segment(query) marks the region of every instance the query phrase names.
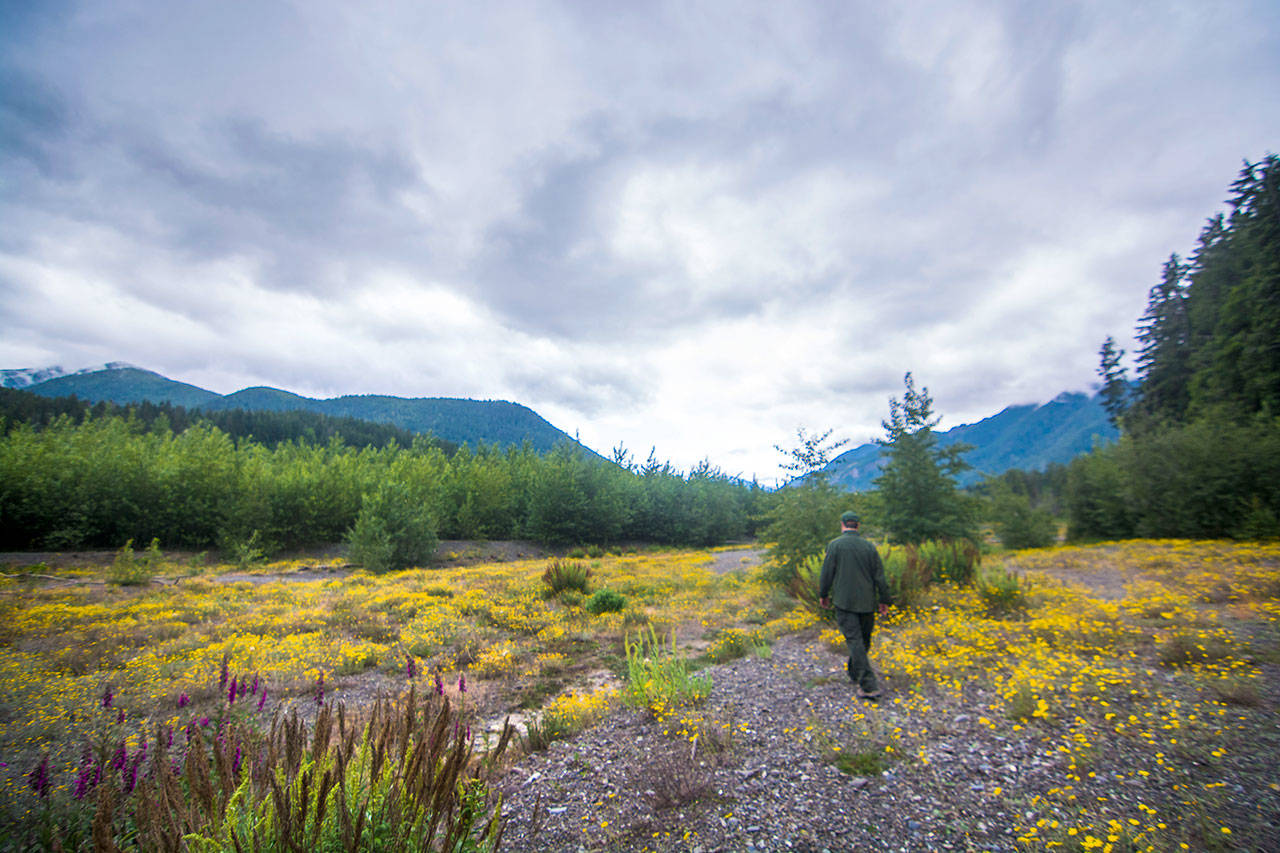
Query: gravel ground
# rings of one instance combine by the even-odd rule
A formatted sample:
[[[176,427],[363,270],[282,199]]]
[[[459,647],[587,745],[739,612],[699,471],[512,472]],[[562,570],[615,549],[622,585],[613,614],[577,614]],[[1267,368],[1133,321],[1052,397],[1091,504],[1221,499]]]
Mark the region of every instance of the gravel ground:
[[[985,726],[980,717],[994,699],[971,684],[962,699],[938,697],[913,748],[921,751],[894,761],[883,774],[849,775],[822,759],[831,752],[820,734],[865,716],[880,732],[922,724],[890,682],[878,703],[856,700],[843,671],[843,659],[812,639],[792,636],[779,639],[769,659],[749,658],[712,668],[714,686],[703,715],[731,724],[724,744],[696,747],[639,711],[622,710],[594,728],[519,761],[498,783],[508,821],[503,849],[514,851],[673,850],[704,851],[846,851],[1021,850],[1012,827],[1035,821],[1034,798],[1064,783],[1064,764],[1047,745],[1055,732],[1048,727],[1011,733],[1006,726]],[[1223,820],[1248,829],[1223,850],[1280,850],[1280,804],[1274,762],[1277,727],[1274,706],[1254,715],[1255,731],[1236,738],[1265,738],[1252,749],[1237,743],[1235,762],[1213,766],[1189,761],[1183,780],[1194,787],[1220,786],[1226,795],[1213,807],[1213,833]],[[1092,776],[1076,784],[1083,802],[1113,802],[1119,815],[1136,814],[1135,803],[1154,804],[1175,815],[1185,794],[1160,781],[1131,773],[1149,760],[1151,750],[1141,743],[1117,743],[1100,752]],[[1169,690],[1188,689],[1170,680]]]
[[[523,760],[500,783],[509,820],[503,847],[513,851],[645,849],[680,850],[851,850],[1016,849],[1004,832],[1014,819],[983,795],[992,784],[1041,783],[1053,769],[1030,755],[1031,747],[997,738],[962,712],[937,721],[929,773],[903,768],[870,777],[847,775],[821,759],[815,733],[863,712],[892,726],[897,720],[891,685],[878,704],[857,701],[843,672],[843,660],[812,641],[787,636],[776,642],[771,659],[749,658],[713,668],[714,688],[703,713],[731,725],[724,747],[692,749],[689,741],[662,734],[665,727],[634,711],[622,711],[595,728]],[[945,802],[936,797],[939,786],[947,790]]]

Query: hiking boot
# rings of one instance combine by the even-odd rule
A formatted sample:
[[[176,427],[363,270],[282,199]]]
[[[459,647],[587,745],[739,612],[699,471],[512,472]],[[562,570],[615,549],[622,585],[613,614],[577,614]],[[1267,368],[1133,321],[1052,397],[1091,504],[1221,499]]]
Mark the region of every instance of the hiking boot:
[[[883,693],[879,688],[872,691],[866,691],[860,688],[859,688],[856,694],[857,698],[871,700],[880,698],[883,694]]]

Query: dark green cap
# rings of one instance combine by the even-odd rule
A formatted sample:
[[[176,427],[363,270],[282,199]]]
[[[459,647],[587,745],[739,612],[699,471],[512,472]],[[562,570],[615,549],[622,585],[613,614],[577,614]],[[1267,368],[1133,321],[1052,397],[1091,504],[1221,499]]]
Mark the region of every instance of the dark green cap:
[[[846,511],[841,516],[841,520],[842,524],[847,525],[857,524],[861,521],[859,515],[853,511]]]

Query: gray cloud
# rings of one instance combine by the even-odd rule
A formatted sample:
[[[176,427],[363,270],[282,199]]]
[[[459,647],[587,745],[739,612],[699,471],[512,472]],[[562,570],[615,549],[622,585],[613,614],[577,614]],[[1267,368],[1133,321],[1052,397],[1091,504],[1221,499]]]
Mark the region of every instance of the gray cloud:
[[[0,357],[13,362],[130,360],[160,370],[318,390],[511,397],[576,425],[597,445],[662,446],[689,462],[724,446],[738,464],[758,446],[764,470],[795,424],[873,429],[910,369],[953,417],[973,417],[1091,383],[1098,340],[1128,334],[1166,254],[1191,249],[1199,223],[1216,209],[1240,160],[1273,149],[1280,129],[1280,9],[1264,0],[1224,7],[1192,2],[1118,7],[1104,2],[580,4],[545,1],[474,7],[218,4],[6,4],[0,7],[0,315],[7,329]]]

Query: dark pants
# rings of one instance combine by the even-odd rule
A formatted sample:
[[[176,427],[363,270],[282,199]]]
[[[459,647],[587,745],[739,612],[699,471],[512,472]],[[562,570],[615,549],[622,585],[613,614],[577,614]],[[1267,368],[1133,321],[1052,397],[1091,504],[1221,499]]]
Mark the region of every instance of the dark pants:
[[[878,687],[876,675],[871,667],[868,656],[875,623],[875,612],[863,613],[848,611],[837,608],[835,612],[837,623],[845,639],[849,649],[849,656],[847,670],[850,680],[866,692],[874,692]]]

